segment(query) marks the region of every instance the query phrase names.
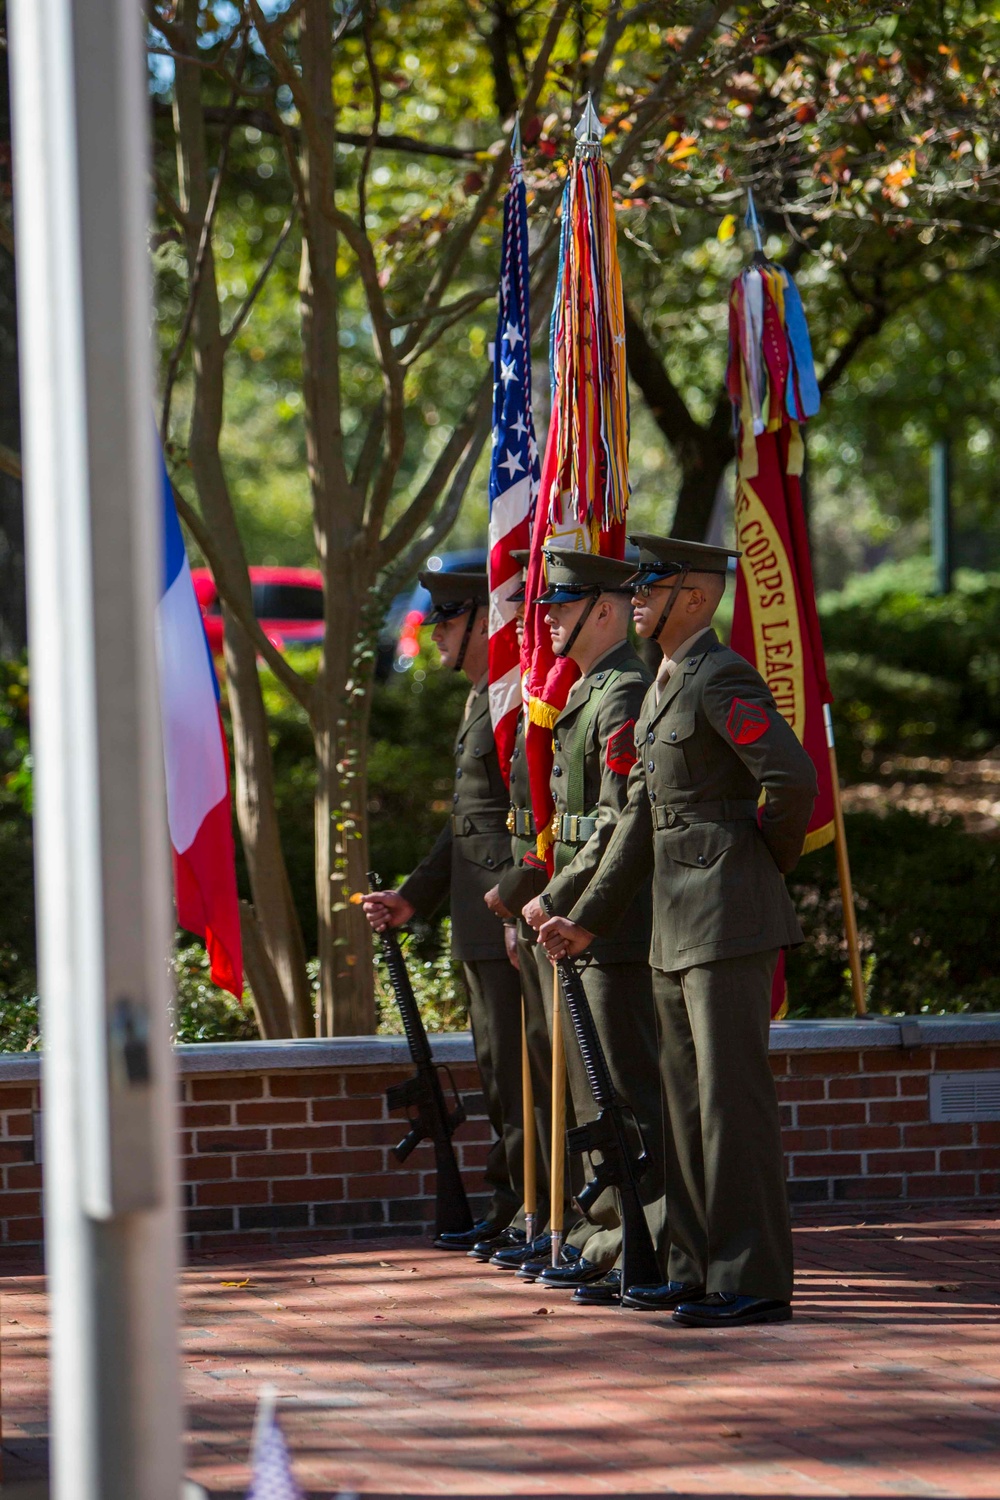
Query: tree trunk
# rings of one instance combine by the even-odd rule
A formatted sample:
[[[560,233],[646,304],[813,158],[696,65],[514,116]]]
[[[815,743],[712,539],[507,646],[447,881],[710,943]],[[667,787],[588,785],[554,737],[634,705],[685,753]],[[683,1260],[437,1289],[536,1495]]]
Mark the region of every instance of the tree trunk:
[[[368,889],[368,826],[366,792],[367,729],[371,694],[371,671],[365,672],[366,681],[355,682],[333,652],[326,668],[330,702],[323,729],[316,733],[317,785],[315,808],[316,870],[320,989],[317,1008],[317,1032],[326,1035],[353,1035],[374,1032],[376,1019],[370,930],[359,907],[350,903],[351,894]]]
[[[676,537],[698,541],[705,539],[712,515],[720,482],[734,455],[734,446],[729,424],[731,408],[728,398],[724,396],[718,404],[708,427],[698,429],[701,439],[686,450],[682,464],[682,477],[670,533]]]
[[[249,873],[254,910],[264,951],[284,993],[287,1014],[284,1035],[309,1035],[312,1030],[312,1012],[301,927],[294,908],[278,829],[267,718],[258,674],[255,647],[228,610],[224,614],[226,660],[235,755],[237,817]],[[215,544],[236,575],[246,580],[246,604],[250,599],[249,577],[219,450],[223,414],[224,352],[212,249],[210,238],[203,259],[191,328],[194,380],[189,455],[200,503]],[[209,195],[200,67],[177,60],[175,83],[175,124],[181,209],[186,217],[186,249],[192,276]],[[181,0],[179,15],[192,57],[197,55],[197,0]]]
[[[327,0],[305,0],[299,41],[303,87],[311,116],[303,128],[299,168],[303,233],[300,292],[307,458],[313,502],[314,531],[324,582],[325,635],[313,726],[317,760],[315,815],[315,863],[320,983],[316,1022],[318,1034],[358,1034],[374,1031],[375,1016],[370,931],[359,909],[349,903],[352,892],[367,888],[367,817],[363,775],[370,672],[354,677],[355,651],[374,568],[364,540],[364,500],[347,475],[341,423],[337,275],[338,234],[335,225],[334,109],[330,12]]]

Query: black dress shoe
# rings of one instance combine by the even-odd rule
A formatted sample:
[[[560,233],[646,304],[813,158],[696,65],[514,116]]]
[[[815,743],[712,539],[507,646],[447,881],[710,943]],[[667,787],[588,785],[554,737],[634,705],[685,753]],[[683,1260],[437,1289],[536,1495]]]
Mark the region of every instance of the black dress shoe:
[[[599,1279],[588,1284],[579,1285],[574,1292],[572,1301],[578,1305],[607,1307],[620,1304],[622,1298],[620,1269],[614,1268]]]
[[[538,1262],[539,1266],[546,1264],[551,1258],[551,1236],[546,1234],[537,1237],[531,1241],[520,1245],[510,1246],[497,1250],[490,1258],[490,1264],[501,1269],[515,1271],[534,1260]]]
[[[577,1252],[571,1261],[555,1266],[550,1266],[543,1269],[539,1279],[544,1286],[556,1289],[574,1289],[600,1280],[604,1273],[603,1268]]]
[[[480,1239],[468,1252],[469,1257],[481,1262],[488,1262],[497,1251],[509,1247],[524,1246],[526,1239],[524,1230],[507,1227],[492,1237]]]
[[[434,1247],[443,1250],[468,1252],[477,1242],[498,1235],[505,1226],[502,1220],[485,1219],[476,1223],[468,1230],[453,1232],[445,1232],[435,1238],[433,1242]]]
[[[635,1285],[627,1288],[622,1298],[622,1305],[630,1308],[654,1311],[671,1311],[683,1303],[693,1303],[704,1297],[704,1286],[670,1281],[657,1286]]]
[[[672,1321],[685,1326],[718,1328],[787,1321],[792,1318],[792,1308],[788,1302],[733,1293],[710,1293],[700,1300],[680,1303],[673,1313]]]
[[[547,1234],[534,1242],[539,1248],[526,1257],[516,1272],[518,1279],[528,1283],[534,1283],[546,1269],[550,1269],[552,1264],[551,1253],[551,1235]],[[570,1256],[578,1256],[578,1252],[570,1250]]]

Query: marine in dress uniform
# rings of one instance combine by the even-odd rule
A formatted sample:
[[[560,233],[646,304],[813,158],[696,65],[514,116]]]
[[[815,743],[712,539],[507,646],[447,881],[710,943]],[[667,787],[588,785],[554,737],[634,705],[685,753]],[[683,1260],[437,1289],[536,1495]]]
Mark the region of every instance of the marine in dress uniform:
[[[524,917],[538,927],[546,919],[540,897],[544,891],[556,913],[567,915],[592,880],[626,802],[628,775],[635,761],[634,728],[651,676],[627,640],[628,606],[621,588],[634,569],[618,560],[551,547],[545,552],[547,589],[535,603],[548,606],[547,620],[557,653],[577,660],[582,672],[553,728],[554,874],[535,872],[533,897],[523,908]],[[594,945],[582,978],[616,1089],[634,1110],[652,1159],[641,1186],[653,1232],[665,1255],[662,1185],[661,1108],[654,1012],[648,960],[651,914],[648,881],[636,894],[612,929]],[[621,1251],[621,1228],[616,1195],[607,1192],[592,1208],[589,1221],[579,1216],[567,1231],[566,1246],[582,1252],[563,1265],[537,1267],[545,1285],[574,1288],[577,1301],[606,1303],[619,1297],[618,1279],[604,1279]],[[582,1122],[595,1118],[597,1110],[572,1028],[565,1027],[567,1074],[573,1117]],[[540,983],[551,1014],[552,967],[545,959]]]
[[[666,1107],[666,1192],[671,1244],[667,1282],[659,1287],[626,1289],[628,1305],[673,1310],[674,1320],[685,1325],[722,1327],[791,1317],[792,1251],[776,1095],[768,1058],[770,991],[778,950],[802,942],[801,931],[783,879],[799,858],[816,792],[815,769],[755,668],[720,642],[709,624],[723,591],[729,551],[645,534],[631,539],[641,546],[633,610],[638,634],[658,641],[665,658],[635,724],[636,765],[630,778],[627,804],[597,873],[564,922],[554,918],[540,934],[551,955],[581,952],[597,934],[613,931],[636,891],[652,871],[653,923],[650,959],[660,1035],[660,1063]]]
[[[435,1243],[441,1248],[470,1251],[481,1243],[523,1241],[523,1231],[507,1228],[521,1209],[523,1194],[523,1132],[521,1066],[521,1003],[519,978],[506,953],[503,924],[486,908],[483,896],[512,861],[507,825],[508,793],[499,766],[490,716],[487,686],[488,649],[487,628],[488,588],[486,574],[422,573],[419,580],[431,593],[434,636],[444,663],[464,672],[473,683],[455,740],[455,774],[452,811],[431,851],[397,891],[374,892],[364,897],[366,915],[375,929],[401,926],[415,915],[429,918],[446,898],[451,898],[452,956],[462,963],[468,991],[474,1045],[489,1117],[495,1133],[485,1173],[492,1192],[485,1218],[464,1234],[443,1234]]]
[[[539,953],[546,970],[550,967],[544,953],[539,952],[536,932],[516,914],[537,888],[537,875],[525,861],[533,859],[537,845],[524,743],[524,713],[518,723],[511,759],[507,824],[510,835],[512,863],[484,898],[491,911],[505,922],[510,960],[516,963],[520,981],[531,1082],[537,1152],[536,1169],[537,1191],[535,1240],[529,1245],[501,1247],[495,1252],[490,1261],[506,1269],[516,1269],[530,1254],[546,1255],[550,1246],[550,1236],[545,1232],[548,1219],[548,1193],[551,1171],[551,1040],[540,978]],[[527,550],[514,550],[511,555],[522,567],[522,585],[508,597],[518,608],[518,639],[523,630],[524,577],[529,555]]]

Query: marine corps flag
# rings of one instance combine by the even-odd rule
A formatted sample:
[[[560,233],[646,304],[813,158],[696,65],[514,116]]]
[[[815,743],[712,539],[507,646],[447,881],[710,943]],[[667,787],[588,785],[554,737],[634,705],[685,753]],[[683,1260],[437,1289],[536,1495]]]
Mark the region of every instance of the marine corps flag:
[[[751,194],[747,220],[755,234],[757,250],[749,267],[734,280],[730,294],[728,387],[737,428],[736,545],[741,551],[730,645],[756,666],[771,690],[777,706],[812,759],[818,778],[818,794],[802,851],[807,852],[835,840],[854,1004],[859,1015],[867,1011],[829,705],[833,699],[827,678],[800,486],[804,457],[801,425],[818,411],[820,398],[807,325],[797,289],[787,272],[764,257]],[[785,1001],[783,960],[776,973],[771,1015],[782,1015]]]
[[[738,463],[736,487],[736,546],[743,552],[738,569],[731,646],[756,666],[768,684],[778,708],[813,760],[820,785],[803,853],[834,839],[833,787],[823,709],[833,700],[827,679],[800,487],[804,449],[799,425],[818,410],[819,396],[808,332],[798,293],[788,273],[759,256],[731,285],[728,385],[738,425]]]
[[[551,867],[553,801],[550,789],[552,758],[551,730],[580,671],[571,659],[554,657],[543,608],[530,603],[544,591],[544,547],[549,543],[621,558],[624,552],[624,521],[627,502],[628,401],[622,290],[610,175],[601,155],[601,126],[590,100],[576,130],[577,148],[563,194],[558,278],[550,329],[550,366],[553,402],[532,536],[526,588],[525,628],[521,659],[528,713],[526,740],[533,812],[538,835],[537,856]]]

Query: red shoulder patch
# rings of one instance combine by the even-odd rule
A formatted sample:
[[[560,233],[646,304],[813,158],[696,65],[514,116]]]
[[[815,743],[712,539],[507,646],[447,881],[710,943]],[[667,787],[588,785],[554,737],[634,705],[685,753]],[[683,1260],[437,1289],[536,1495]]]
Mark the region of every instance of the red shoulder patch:
[[[727,729],[732,740],[739,745],[747,745],[755,742],[765,733],[769,725],[769,720],[766,710],[759,706],[734,697],[727,720]]]
[[[628,775],[637,760],[634,735],[635,727],[635,719],[629,719],[608,739],[606,753],[606,762],[609,769],[619,774]]]

